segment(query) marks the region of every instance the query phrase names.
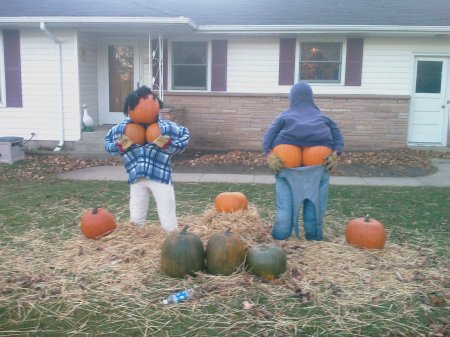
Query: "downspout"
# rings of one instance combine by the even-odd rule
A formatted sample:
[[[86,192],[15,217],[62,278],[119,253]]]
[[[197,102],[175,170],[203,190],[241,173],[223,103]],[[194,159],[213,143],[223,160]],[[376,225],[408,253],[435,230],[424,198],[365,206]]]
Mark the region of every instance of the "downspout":
[[[53,34],[46,29],[44,22],[40,22],[40,28],[54,43],[58,45],[58,55],[59,77],[59,85],[60,107],[60,137],[58,145],[54,149],[53,151],[61,151],[63,147],[64,143],[64,130],[65,132],[64,123],[64,109],[63,88],[63,84],[62,61],[62,42],[56,38]]]

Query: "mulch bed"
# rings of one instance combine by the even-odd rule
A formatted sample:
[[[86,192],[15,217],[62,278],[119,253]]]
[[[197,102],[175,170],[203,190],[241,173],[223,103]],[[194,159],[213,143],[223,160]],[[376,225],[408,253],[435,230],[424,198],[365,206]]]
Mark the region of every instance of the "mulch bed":
[[[338,165],[332,175],[339,176],[396,177],[402,176],[409,177],[429,175],[437,171],[430,159],[435,158],[450,159],[450,152],[431,150],[406,149],[379,151],[364,151],[346,152],[340,157]],[[193,173],[193,172],[259,174],[272,174],[266,163],[266,157],[262,152],[240,151],[233,151],[217,153],[194,151],[189,151],[173,156],[174,172]],[[44,175],[61,173],[83,168],[106,165],[122,165],[121,157],[112,157],[108,159],[96,160],[90,160],[76,159],[66,155],[27,154],[26,158],[14,168],[14,176],[29,179],[41,179]],[[2,164],[0,168],[0,181],[7,181],[9,164]]]

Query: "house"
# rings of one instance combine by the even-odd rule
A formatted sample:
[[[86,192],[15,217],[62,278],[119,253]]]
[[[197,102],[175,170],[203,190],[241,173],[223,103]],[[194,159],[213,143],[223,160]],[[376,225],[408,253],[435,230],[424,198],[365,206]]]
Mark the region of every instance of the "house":
[[[122,119],[123,99],[129,91],[144,84],[158,92],[168,106],[164,116],[181,122],[189,128],[192,136],[191,147],[197,149],[230,150],[261,150],[262,134],[277,114],[287,108],[289,89],[294,82],[305,80],[312,85],[318,106],[336,121],[345,136],[347,150],[400,148],[408,146],[449,146],[450,74],[450,12],[448,0],[339,0],[275,0],[151,0],[92,1],[84,0],[2,0],[0,7],[0,136],[34,137],[33,141],[50,143],[57,147],[67,147],[83,138],[83,104],[97,126],[113,124]]]

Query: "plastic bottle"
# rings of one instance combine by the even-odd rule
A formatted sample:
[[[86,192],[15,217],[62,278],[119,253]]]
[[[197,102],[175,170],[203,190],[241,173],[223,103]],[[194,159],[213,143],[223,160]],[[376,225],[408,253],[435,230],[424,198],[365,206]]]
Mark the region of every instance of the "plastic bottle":
[[[176,293],[174,293],[167,297],[168,298],[163,300],[163,304],[174,304],[182,302],[187,300],[188,299],[193,296],[194,290],[190,288]]]

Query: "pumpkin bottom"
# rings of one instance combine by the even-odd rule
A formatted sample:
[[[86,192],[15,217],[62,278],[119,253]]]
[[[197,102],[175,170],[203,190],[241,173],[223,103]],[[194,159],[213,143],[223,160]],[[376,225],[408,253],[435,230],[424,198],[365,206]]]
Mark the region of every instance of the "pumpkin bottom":
[[[302,148],[298,146],[287,144],[280,144],[275,146],[272,150],[283,162],[285,168],[293,168],[302,166]]]
[[[302,156],[303,166],[310,166],[321,165],[325,164],[325,158],[330,155],[333,151],[329,148],[325,146],[314,146],[308,147],[304,146],[303,149]]]

